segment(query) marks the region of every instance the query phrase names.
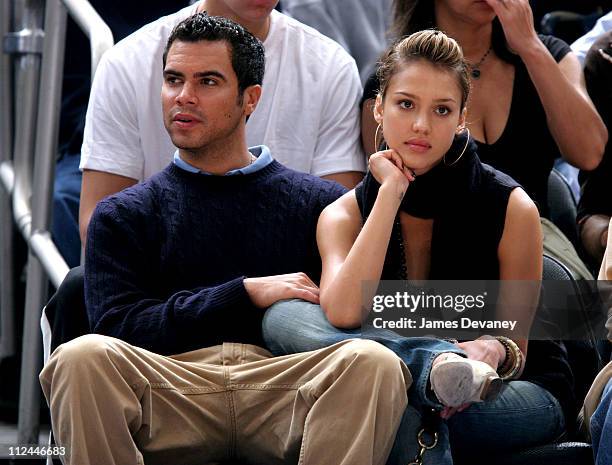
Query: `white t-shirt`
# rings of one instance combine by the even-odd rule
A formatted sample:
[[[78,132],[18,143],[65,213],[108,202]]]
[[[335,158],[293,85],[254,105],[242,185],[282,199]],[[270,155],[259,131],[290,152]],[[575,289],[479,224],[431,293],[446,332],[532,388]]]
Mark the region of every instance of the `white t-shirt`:
[[[362,82],[366,82],[376,68],[376,63],[382,53],[388,45],[387,31],[391,25],[392,15],[391,8],[393,0],[282,0],[282,6],[285,13],[299,21],[313,27],[318,31],[342,45],[354,58],[358,66]]]
[[[588,33],[581,37],[571,44],[572,50],[576,55],[583,66],[588,51],[599,36],[612,29],[612,11],[607,14],[599,18],[594,27]]]
[[[320,176],[349,171],[365,171],[365,158],[361,149],[358,105],[362,89],[355,62],[338,44],[309,27],[274,10],[271,14],[270,30],[264,43],[266,63],[262,97],[246,126],[247,146],[268,145],[274,158],[290,168]],[[103,56],[94,78],[87,112],[80,168],[107,172],[141,180],[161,170],[171,161],[175,149],[164,127],[161,108],[162,58],[167,39],[176,24],[196,12],[197,5],[192,5],[145,26],[118,43]]]

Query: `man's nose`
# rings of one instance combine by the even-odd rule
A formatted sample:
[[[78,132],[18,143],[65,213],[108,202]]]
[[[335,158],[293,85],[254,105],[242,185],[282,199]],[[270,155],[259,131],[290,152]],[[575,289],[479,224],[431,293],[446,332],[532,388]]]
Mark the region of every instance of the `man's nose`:
[[[176,97],[177,104],[181,105],[192,104],[197,103],[197,97],[194,85],[188,82],[185,82]]]

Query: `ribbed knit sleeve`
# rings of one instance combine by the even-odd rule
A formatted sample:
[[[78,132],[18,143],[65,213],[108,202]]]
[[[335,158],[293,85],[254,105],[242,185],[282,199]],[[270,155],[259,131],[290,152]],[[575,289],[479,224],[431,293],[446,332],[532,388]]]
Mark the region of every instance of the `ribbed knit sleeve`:
[[[173,165],[143,182],[101,201],[94,212],[88,231],[85,270],[85,300],[91,328],[94,332],[116,337],[134,345],[162,354],[176,354],[229,341],[262,345],[261,322],[264,311],[253,305],[244,286],[244,277],[274,276],[289,273],[304,272],[316,282],[320,277],[321,265],[316,243],[316,226],[321,210],[345,192],[341,185],[287,169],[275,161],[259,171],[244,176],[206,176],[186,172]]]
[[[125,196],[128,201],[118,202],[101,202],[93,215],[88,232],[85,269],[85,294],[90,325],[94,332],[118,338],[132,344],[160,354],[170,354],[182,352],[202,346],[204,341],[213,342],[220,334],[219,321],[229,317],[239,324],[244,320],[250,320],[249,313],[260,312],[252,305],[243,283],[243,276],[214,286],[178,291],[165,298],[156,298],[160,293],[156,276],[163,272],[158,262],[159,257],[151,254],[159,240],[152,219],[137,213],[152,211],[146,201]]]

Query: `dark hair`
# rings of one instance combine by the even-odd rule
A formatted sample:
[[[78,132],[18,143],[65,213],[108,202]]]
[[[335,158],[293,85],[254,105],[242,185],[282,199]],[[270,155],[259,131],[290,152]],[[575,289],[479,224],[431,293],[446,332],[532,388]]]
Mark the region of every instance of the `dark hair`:
[[[425,29],[437,28],[435,15],[434,0],[393,0],[394,19],[391,29],[391,33],[395,41],[400,38]],[[495,18],[492,25],[492,48],[496,55],[503,60],[510,63],[516,63],[517,58],[508,47],[501,23]]]
[[[233,69],[237,77],[240,95],[248,87],[252,85],[261,85],[263,80],[265,64],[264,48],[260,41],[240,25],[224,17],[210,16],[205,12],[201,12],[189,17],[178,24],[173,30],[167,42],[163,56],[163,65],[165,69],[168,51],[175,41],[191,42],[208,41],[226,41],[230,47],[231,60]]]
[[[410,34],[390,46],[381,59],[377,71],[380,86],[379,95],[384,98],[390,79],[396,74],[400,66],[404,64],[419,61],[424,61],[453,74],[456,78],[462,96],[461,105],[461,111],[465,108],[470,90],[470,84],[468,68],[463,56],[462,50],[457,42],[440,31],[429,29]]]

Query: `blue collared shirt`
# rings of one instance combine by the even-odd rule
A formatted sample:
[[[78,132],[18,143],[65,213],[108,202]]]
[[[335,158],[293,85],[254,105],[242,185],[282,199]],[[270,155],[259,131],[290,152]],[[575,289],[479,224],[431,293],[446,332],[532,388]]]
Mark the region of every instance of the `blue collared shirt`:
[[[249,152],[257,158],[253,163],[241,168],[229,171],[224,174],[224,176],[238,175],[242,174],[243,175],[254,173],[268,166],[273,160],[271,153],[268,147],[264,145],[249,147]],[[206,175],[212,175],[211,173],[205,172],[183,160],[180,156],[178,150],[177,150],[174,155],[173,163],[178,167],[188,172]]]

